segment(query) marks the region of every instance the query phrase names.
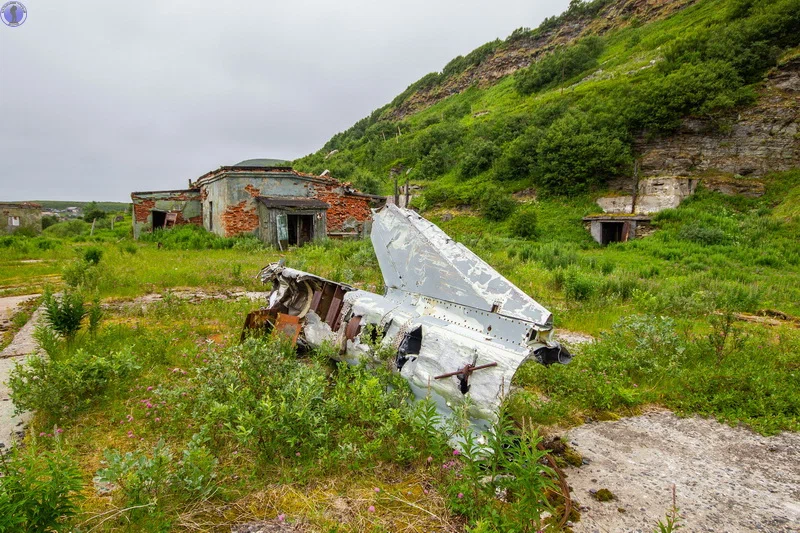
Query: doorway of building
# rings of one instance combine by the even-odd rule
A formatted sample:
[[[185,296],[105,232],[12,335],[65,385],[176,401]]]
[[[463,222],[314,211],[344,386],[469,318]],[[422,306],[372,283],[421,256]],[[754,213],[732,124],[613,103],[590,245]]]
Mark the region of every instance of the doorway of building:
[[[621,222],[602,222],[602,244],[605,245],[614,242],[623,242],[627,237],[625,230],[625,223]]]
[[[314,230],[313,232],[314,216],[312,215],[290,215],[288,217],[288,239],[289,245],[301,246],[313,240]]]
[[[152,224],[152,229],[154,230],[159,229],[163,229],[165,226],[167,213],[164,211],[151,210]]]

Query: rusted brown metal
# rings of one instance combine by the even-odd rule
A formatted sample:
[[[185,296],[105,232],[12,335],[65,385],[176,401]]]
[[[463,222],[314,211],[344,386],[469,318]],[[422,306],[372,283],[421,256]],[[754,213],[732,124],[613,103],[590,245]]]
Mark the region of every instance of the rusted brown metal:
[[[275,326],[273,331],[277,334],[286,336],[294,346],[296,344],[302,327],[300,323],[300,317],[279,313]]]
[[[434,379],[443,379],[449,377],[460,375],[464,375],[468,378],[474,371],[478,370],[497,366],[497,362],[493,362],[487,364],[475,366],[468,364],[463,367],[457,371],[444,374],[434,377]]]
[[[353,316],[348,322],[345,331],[345,336],[348,340],[352,341],[356,338],[360,331],[361,327],[362,316]]]
[[[247,315],[245,321],[241,335],[240,340],[243,341],[250,335],[260,330],[264,334],[271,332],[277,320],[277,313],[275,310],[267,309],[260,309],[251,312]]]

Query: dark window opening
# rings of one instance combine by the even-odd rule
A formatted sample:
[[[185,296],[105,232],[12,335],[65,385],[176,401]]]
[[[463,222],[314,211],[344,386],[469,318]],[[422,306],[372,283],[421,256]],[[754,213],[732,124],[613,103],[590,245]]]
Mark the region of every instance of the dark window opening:
[[[625,230],[625,223],[621,222],[602,222],[602,244],[605,245],[614,242],[623,242],[627,240],[627,233]]]
[[[301,246],[313,240],[314,228],[314,215],[288,215],[288,239],[289,245]]]
[[[167,213],[163,211],[158,211],[155,210],[151,211],[152,221],[152,230],[159,229],[163,229],[165,226]]]
[[[209,201],[209,205],[208,203],[209,209],[209,231],[213,231],[213,202]]]

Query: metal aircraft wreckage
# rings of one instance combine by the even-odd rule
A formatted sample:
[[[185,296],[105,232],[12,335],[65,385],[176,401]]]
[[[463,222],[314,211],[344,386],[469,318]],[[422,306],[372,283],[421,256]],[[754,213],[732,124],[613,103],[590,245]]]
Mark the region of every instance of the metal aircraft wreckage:
[[[268,307],[249,314],[244,329],[274,329],[313,347],[329,342],[338,348],[339,359],[353,364],[375,356],[375,338],[383,347],[395,351],[395,368],[408,381],[415,396],[420,399],[430,395],[444,414],[468,397],[469,416],[476,422],[493,420],[517,370],[523,362],[533,359],[544,365],[570,362],[572,355],[554,339],[551,313],[461,244],[455,242],[436,226],[416,213],[391,204],[375,212],[371,238],[387,290],[382,296],[284,266],[282,262],[269,264],[258,274],[262,282],[273,284]]]

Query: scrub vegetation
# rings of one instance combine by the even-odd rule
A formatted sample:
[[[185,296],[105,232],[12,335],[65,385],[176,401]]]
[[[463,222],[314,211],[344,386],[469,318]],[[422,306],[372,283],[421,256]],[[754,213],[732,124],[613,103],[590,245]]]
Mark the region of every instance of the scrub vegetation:
[[[0,236],[0,296],[42,293],[45,312],[35,336],[46,355],[14,370],[10,383],[16,406],[36,411],[23,445],[1,455],[0,531],[229,531],[232,524],[258,520],[296,524],[311,531],[447,531],[494,532],[557,531],[566,508],[554,473],[539,447],[542,435],[590,420],[615,419],[658,404],[684,415],[700,414],[766,434],[800,430],[800,243],[800,170],[767,175],[762,198],[726,196],[700,188],[690,199],[653,217],[654,235],[600,248],[583,227],[582,217],[598,211],[595,201],[607,179],[631,170],[633,137],[643,131],[667,133],[688,113],[714,117],[752,99],[755,83],[797,43],[798,0],[703,0],[658,22],[629,25],[600,37],[585,37],[488,88],[473,87],[397,122],[378,120],[423,88],[439,86],[518,40],[532,38],[576,16],[594,16],[607,2],[573,2],[568,13],[484,46],[415,83],[388,106],[333,138],[320,152],[295,162],[299,169],[331,172],[372,192],[389,191],[381,177],[398,164],[412,169],[412,182],[426,186],[417,208],[554,313],[556,330],[592,335],[596,342],[569,346],[576,358],[567,366],[523,365],[493,431],[475,436],[462,417],[440,421],[431,401],[411,403],[408,385],[382,363],[354,367],[332,361],[331,346],[300,354],[279,339],[239,338],[246,313],[266,303],[245,294],[265,289],[254,277],[263,266],[284,257],[288,266],[379,293],[383,282],[370,241],[324,241],[280,253],[249,237],[225,239],[195,227],[182,226],[132,240],[130,216],[112,226],[112,218],[52,223],[40,236]],[[28,307],[13,319],[16,329],[31,316]]]

